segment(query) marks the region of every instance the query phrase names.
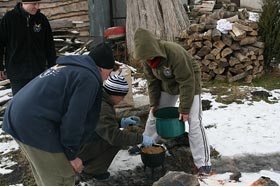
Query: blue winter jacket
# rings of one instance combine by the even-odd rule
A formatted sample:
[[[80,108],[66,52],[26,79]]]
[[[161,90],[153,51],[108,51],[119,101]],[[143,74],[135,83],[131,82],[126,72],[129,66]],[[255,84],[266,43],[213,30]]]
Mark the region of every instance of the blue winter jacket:
[[[3,124],[3,130],[11,135],[16,139],[23,143],[51,153],[55,153],[64,152],[69,160],[75,159],[81,143],[85,142],[94,131],[98,120],[101,106],[102,92],[102,78],[94,61],[88,55],[82,56],[68,56],[57,58],[57,65],[50,68],[35,78],[18,92],[10,102],[5,112]]]

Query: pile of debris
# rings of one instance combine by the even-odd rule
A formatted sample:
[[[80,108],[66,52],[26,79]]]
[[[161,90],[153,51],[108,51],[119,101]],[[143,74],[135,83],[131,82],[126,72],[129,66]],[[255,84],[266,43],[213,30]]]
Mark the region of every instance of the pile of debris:
[[[10,88],[10,83],[9,79],[5,79],[7,80],[0,81],[0,120],[4,119],[3,118],[4,113],[7,106],[8,102],[12,97],[12,92]]]
[[[190,12],[190,18],[194,17],[189,29],[181,34],[180,38],[185,41],[183,45],[188,51],[192,55],[200,62],[202,73],[202,78],[205,82],[213,79],[231,82],[245,78],[245,83],[251,83],[253,79],[261,76],[264,72],[264,58],[263,54],[264,48],[264,43],[259,40],[258,33],[258,26],[257,22],[249,20],[249,14],[246,9],[242,9],[238,10],[236,5],[229,0],[220,0],[216,3],[211,1],[202,1],[202,6],[193,8],[194,12]],[[222,7],[223,8],[215,9],[215,7]]]

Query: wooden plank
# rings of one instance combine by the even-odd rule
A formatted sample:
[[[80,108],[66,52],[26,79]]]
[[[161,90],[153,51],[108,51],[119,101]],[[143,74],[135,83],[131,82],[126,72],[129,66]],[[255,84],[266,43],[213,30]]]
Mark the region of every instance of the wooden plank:
[[[5,79],[7,80],[0,81],[0,86],[4,86],[8,84],[10,84],[10,80],[9,79]]]

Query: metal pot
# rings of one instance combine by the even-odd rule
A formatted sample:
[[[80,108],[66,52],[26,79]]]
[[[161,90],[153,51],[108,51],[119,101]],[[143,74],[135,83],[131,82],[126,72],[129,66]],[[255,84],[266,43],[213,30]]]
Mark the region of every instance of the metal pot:
[[[155,113],[156,123],[156,128],[158,135],[159,135],[163,138],[173,138],[182,135],[185,131],[185,123],[177,118],[179,118],[179,116],[178,107],[164,107],[166,108],[162,108],[158,109]]]
[[[165,156],[166,148],[164,146],[160,145],[153,145],[153,147],[161,147],[163,151],[159,153],[152,154],[143,152],[143,148],[145,147],[141,146],[140,149],[141,159],[144,164],[145,167],[155,168],[159,166],[162,166],[163,168],[164,159],[165,161]]]

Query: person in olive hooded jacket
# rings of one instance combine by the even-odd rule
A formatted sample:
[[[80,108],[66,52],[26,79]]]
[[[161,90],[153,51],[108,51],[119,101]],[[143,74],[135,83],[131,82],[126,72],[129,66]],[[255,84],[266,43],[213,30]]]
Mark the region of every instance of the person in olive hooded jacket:
[[[105,44],[99,44],[88,55],[66,56],[57,58],[57,65],[52,67],[39,75],[31,81],[16,94],[10,102],[5,112],[2,129],[16,140],[31,166],[37,185],[49,185],[54,186],[71,185],[75,185],[75,172],[81,172],[83,167],[81,159],[77,156],[81,145],[89,140],[96,127],[99,117],[102,95],[102,86],[103,80],[107,79],[113,68],[115,63],[111,47]]]
[[[14,95],[31,80],[51,66],[55,65],[56,55],[52,32],[49,22],[45,15],[41,14],[39,8],[39,0],[22,0],[22,2],[18,2],[14,9],[11,10],[6,13],[1,20],[0,25],[0,80],[4,80],[6,78],[10,79],[12,91],[13,95]],[[5,75],[5,70],[8,76]]]
[[[211,170],[210,152],[210,148],[202,121],[202,107],[200,94],[201,90],[200,80],[201,80],[200,66],[187,52],[184,48],[174,42],[170,42],[157,39],[154,35],[147,30],[142,28],[138,28],[135,33],[134,38],[134,44],[135,48],[134,59],[143,61],[145,76],[148,82],[148,87],[151,110],[147,121],[144,133],[146,135],[152,136],[157,142],[158,138],[158,135],[156,131],[154,112],[158,109],[164,107],[170,107],[175,106],[179,97],[179,120],[188,121],[189,125],[189,133],[188,133],[191,149],[195,164],[200,174],[209,174]]]

